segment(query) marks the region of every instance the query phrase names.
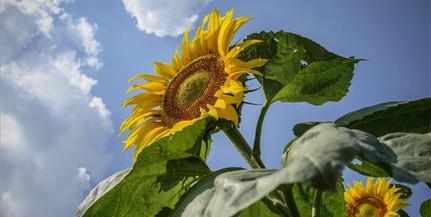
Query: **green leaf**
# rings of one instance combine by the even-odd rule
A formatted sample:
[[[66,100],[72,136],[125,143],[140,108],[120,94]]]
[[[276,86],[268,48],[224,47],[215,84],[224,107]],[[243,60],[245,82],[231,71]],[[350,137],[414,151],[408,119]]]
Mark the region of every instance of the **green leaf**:
[[[395,186],[398,190],[397,189],[396,193],[401,193],[400,197],[398,198],[405,200],[406,200],[411,197],[413,193],[410,187],[407,186],[402,184],[396,183],[397,184],[392,184],[388,187],[392,188],[392,186]]]
[[[397,162],[393,166],[392,170],[393,172],[393,176],[396,180],[414,183],[416,179],[427,183],[431,183],[431,133],[425,134],[403,133],[392,133],[379,138],[381,142],[389,146],[397,155]],[[414,178],[411,177],[412,174]]]
[[[263,87],[264,93],[267,100],[272,103],[277,101],[290,102],[307,102],[315,105],[319,105],[329,101],[338,101],[347,93],[353,74],[353,66],[358,60],[342,57],[330,52],[315,42],[299,35],[282,31],[277,32],[267,32],[255,33],[248,36],[247,39],[256,39],[264,41],[251,47],[240,53],[240,58],[247,61],[252,59],[263,58],[268,59],[268,63],[258,69],[265,75],[259,79]]]
[[[345,115],[334,122],[339,126],[343,126],[354,129],[358,129],[372,134],[377,137],[390,133],[397,132],[420,133],[427,133],[431,131],[431,97],[407,102],[392,102],[380,104],[360,109]]]
[[[83,215],[88,209],[90,207],[100,198],[105,194],[108,192],[121,181],[123,180],[125,176],[129,173],[131,169],[130,168],[118,172],[112,175],[101,182],[94,188],[93,188],[89,194],[85,199],[80,205],[76,213],[76,216],[83,216]]]
[[[343,213],[346,213],[346,207],[344,199],[344,188],[342,184],[341,178],[337,183],[336,190],[332,192],[333,191],[327,191],[323,193],[321,204],[320,216],[335,217],[342,216]],[[293,192],[296,204],[300,212],[302,217],[311,217],[311,212],[314,198],[314,194],[316,190],[308,185],[301,183],[296,183],[293,188]]]
[[[429,217],[431,212],[431,198],[426,200],[421,204],[420,209],[420,211],[421,217]]]
[[[275,95],[271,100],[271,102],[281,101],[284,102],[307,102],[314,105],[320,105],[329,101],[340,101],[346,94],[350,85],[350,82],[353,76],[353,65],[358,61],[350,59],[337,59],[335,60],[329,60],[316,62],[312,63],[299,72],[287,83]]]
[[[410,217],[408,213],[406,213],[403,209],[399,209],[397,212],[397,213],[399,216],[400,217]]]
[[[207,175],[211,172],[200,156],[203,152],[195,146],[201,146],[205,138],[208,127],[211,127],[214,122],[213,118],[205,118],[197,121],[194,125],[187,127],[172,136],[163,138],[154,143],[141,151],[136,162],[130,172],[114,187],[93,204],[82,216],[132,216],[165,216],[170,214],[175,205],[190,186],[200,178]]]

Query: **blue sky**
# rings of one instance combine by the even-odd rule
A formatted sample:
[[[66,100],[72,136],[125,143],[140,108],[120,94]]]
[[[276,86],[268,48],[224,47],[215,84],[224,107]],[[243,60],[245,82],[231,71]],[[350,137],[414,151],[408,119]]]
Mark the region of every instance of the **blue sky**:
[[[127,79],[138,73],[153,73],[153,61],[169,62],[182,37],[181,33],[186,26],[192,26],[215,7],[222,13],[233,7],[237,16],[246,15],[254,18],[239,30],[236,41],[253,32],[283,30],[296,33],[318,42],[329,50],[341,55],[367,59],[357,65],[348,95],[339,102],[326,104],[318,107],[303,103],[286,104],[276,103],[270,109],[264,124],[262,158],[269,168],[279,168],[281,152],[288,141],[293,138],[291,130],[295,123],[307,121],[330,121],[352,110],[386,101],[412,100],[430,96],[430,4],[429,0],[406,1],[372,0],[354,1],[331,0],[323,1],[278,0],[270,1],[246,0],[233,1],[167,0],[89,0],[23,1],[1,0],[1,190],[1,216],[71,216],[87,192],[97,183],[111,174],[131,165],[132,150],[122,153],[121,137],[117,137],[119,125],[129,115],[130,109],[123,109],[121,103],[130,96],[125,93],[128,86]],[[216,134],[208,163],[213,170],[226,167],[246,165],[223,134]],[[248,104],[244,108],[241,130],[249,141],[253,140],[254,129],[260,107]],[[430,190],[422,184],[413,187],[418,196],[409,201],[413,205],[408,211],[414,216],[420,202],[430,196]],[[246,97],[248,102],[263,103],[263,96],[256,92]],[[348,179],[358,176],[347,171]]]

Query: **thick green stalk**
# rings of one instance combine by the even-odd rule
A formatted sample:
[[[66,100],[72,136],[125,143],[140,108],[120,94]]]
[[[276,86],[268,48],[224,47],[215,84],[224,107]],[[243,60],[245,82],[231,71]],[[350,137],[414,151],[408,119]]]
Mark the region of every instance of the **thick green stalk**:
[[[265,168],[264,164],[263,163],[260,158],[256,158],[252,155],[252,151],[250,147],[247,142],[239,131],[238,128],[234,127],[225,127],[223,130],[227,136],[232,142],[241,155],[245,160],[250,167],[254,169]]]

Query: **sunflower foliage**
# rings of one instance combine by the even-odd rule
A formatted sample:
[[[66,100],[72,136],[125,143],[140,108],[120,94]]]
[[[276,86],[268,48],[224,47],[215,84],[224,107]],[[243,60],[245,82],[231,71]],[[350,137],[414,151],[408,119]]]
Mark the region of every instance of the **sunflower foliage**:
[[[172,135],[160,138],[140,152],[132,168],[117,173],[97,185],[79,207],[77,216],[235,216],[347,216],[346,204],[344,196],[343,171],[347,167],[363,175],[373,177],[389,177],[401,183],[415,184],[422,181],[431,187],[431,97],[405,102],[387,102],[353,111],[335,120],[301,123],[291,127],[296,137],[286,143],[285,151],[275,158],[280,156],[284,167],[277,169],[266,169],[260,158],[260,151],[270,144],[260,144],[260,136],[265,115],[269,107],[276,102],[288,103],[303,102],[316,106],[332,101],[340,101],[347,93],[353,76],[354,66],[361,60],[343,57],[328,51],[314,41],[293,33],[281,31],[253,33],[247,36],[246,40],[260,40],[261,42],[248,47],[237,56],[243,61],[258,59],[268,59],[266,64],[256,69],[263,75],[255,75],[262,87],[265,98],[256,128],[256,136],[253,147],[245,142],[235,124],[211,117],[202,118]],[[225,132],[250,165],[251,169],[227,168],[212,172],[206,162],[211,144],[211,133]],[[407,198],[412,194],[410,188],[402,184],[397,184],[400,198]],[[429,198],[420,207],[421,216],[428,216],[430,208]],[[403,210],[399,209],[398,214],[408,216]]]

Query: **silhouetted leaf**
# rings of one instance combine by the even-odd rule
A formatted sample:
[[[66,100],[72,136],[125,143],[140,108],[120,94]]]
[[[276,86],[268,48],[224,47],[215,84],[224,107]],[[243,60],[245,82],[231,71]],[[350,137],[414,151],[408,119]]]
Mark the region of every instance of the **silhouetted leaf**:
[[[364,108],[358,110],[345,115],[334,122],[338,125],[360,130],[370,133],[377,137],[396,132],[421,133],[427,133],[431,131],[431,98],[418,99],[420,100],[404,102],[390,102]]]

